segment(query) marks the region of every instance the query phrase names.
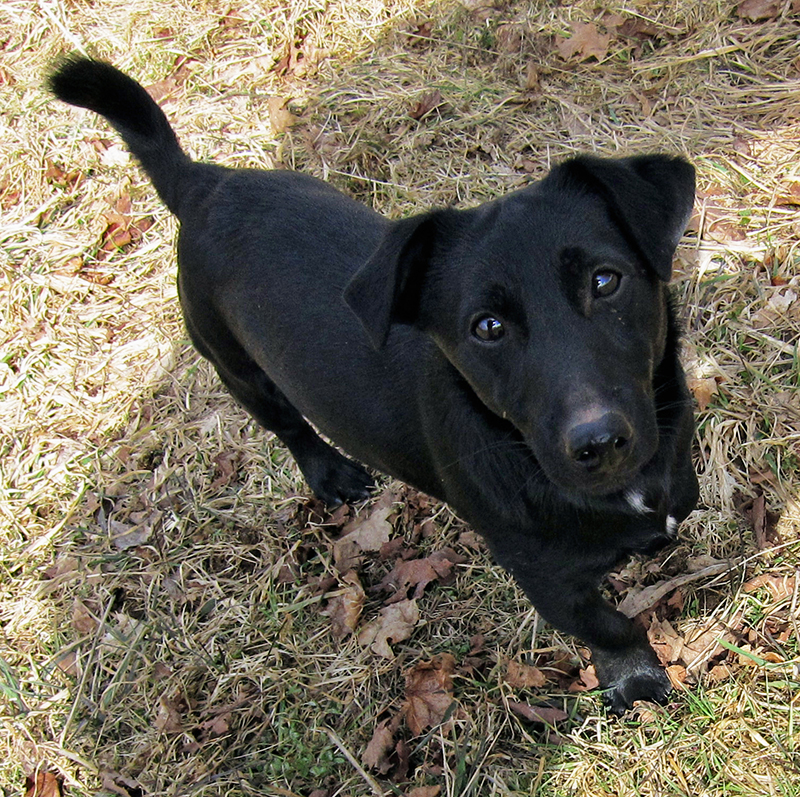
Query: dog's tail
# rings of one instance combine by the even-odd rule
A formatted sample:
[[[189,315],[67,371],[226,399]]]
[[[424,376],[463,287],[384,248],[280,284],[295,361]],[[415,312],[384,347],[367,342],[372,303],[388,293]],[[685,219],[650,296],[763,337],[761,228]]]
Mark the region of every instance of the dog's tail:
[[[172,213],[178,216],[181,176],[191,161],[183,151],[164,113],[141,85],[108,63],[72,54],[59,63],[48,78],[48,87],[57,98],[67,103],[92,110],[104,117],[118,131],[153,183],[159,195]]]

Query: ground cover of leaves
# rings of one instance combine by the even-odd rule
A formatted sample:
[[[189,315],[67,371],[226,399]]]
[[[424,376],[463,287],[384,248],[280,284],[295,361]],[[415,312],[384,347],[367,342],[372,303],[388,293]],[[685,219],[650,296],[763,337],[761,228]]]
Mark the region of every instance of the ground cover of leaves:
[[[348,795],[793,795],[799,793],[797,531],[800,526],[800,267],[800,3],[776,0],[567,3],[505,0],[204,1],[0,0],[0,690],[0,790],[3,795]],[[444,204],[469,206],[524,185],[570,153],[679,152],[694,161],[699,175],[697,212],[676,260],[675,293],[686,330],[685,358],[698,408],[696,458],[703,497],[673,546],[656,559],[631,561],[609,577],[608,594],[645,626],[677,689],[668,707],[641,705],[620,721],[604,715],[586,650],[542,624],[508,576],[493,566],[479,538],[446,508],[400,484],[384,480],[370,503],[327,513],[311,499],[290,456],[235,405],[188,343],[179,315],[174,280],[174,223],[113,133],[94,116],[55,104],[41,87],[50,60],[76,48],[108,59],[143,82],[162,103],[192,155],[228,165],[303,169],[392,217]]]

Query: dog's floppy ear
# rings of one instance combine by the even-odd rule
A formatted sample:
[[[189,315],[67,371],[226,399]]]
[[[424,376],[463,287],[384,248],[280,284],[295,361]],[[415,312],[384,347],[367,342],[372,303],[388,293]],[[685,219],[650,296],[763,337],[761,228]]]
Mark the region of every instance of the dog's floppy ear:
[[[562,164],[555,171],[563,170],[566,176],[583,183],[604,196],[618,225],[629,241],[660,278],[666,283],[671,277],[674,252],[688,222],[694,202],[695,182],[695,168],[683,158],[665,155],[646,155],[619,159],[605,159],[588,156],[579,156]]]
[[[376,350],[385,343],[392,322],[412,322],[418,308],[421,285],[434,242],[437,220],[445,211],[434,211],[392,222],[370,258],[360,267],[345,288],[344,297],[347,304],[361,322]]]

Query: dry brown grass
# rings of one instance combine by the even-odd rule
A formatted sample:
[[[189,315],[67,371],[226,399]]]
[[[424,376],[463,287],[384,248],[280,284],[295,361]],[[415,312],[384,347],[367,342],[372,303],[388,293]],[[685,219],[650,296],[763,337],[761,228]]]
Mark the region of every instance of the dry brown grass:
[[[390,795],[439,786],[441,795],[798,795],[798,537],[800,525],[800,268],[800,78],[796,2],[774,2],[777,18],[753,22],[738,16],[735,2],[688,0],[631,3],[372,0],[290,3],[87,0],[0,0],[0,276],[0,446],[0,789],[5,796],[23,792],[26,774],[51,772],[75,795]],[[668,618],[680,639],[718,619],[728,625],[736,651],[716,651],[728,670],[705,674],[665,710],[641,708],[623,722],[605,718],[596,695],[568,693],[583,651],[537,621],[510,579],[491,564],[449,511],[396,490],[395,533],[424,553],[449,546],[468,557],[451,585],[433,584],[418,602],[422,619],[392,660],[381,658],[352,636],[337,642],[323,609],[348,587],[336,582],[330,528],[309,513],[295,463],[236,407],[185,340],[174,289],[173,221],[102,121],[52,102],[41,89],[44,67],[58,54],[78,48],[107,58],[146,84],[160,83],[166,109],[190,153],[230,165],[299,168],[322,177],[393,217],[440,203],[474,204],[523,184],[571,152],[675,151],[692,158],[700,173],[699,218],[679,253],[675,292],[685,308],[686,355],[699,400],[698,458],[703,504],[682,529],[679,546],[653,563],[633,563],[621,575],[632,590],[720,560],[732,567],[683,586]],[[405,724],[396,731],[410,755],[406,780],[360,763],[377,722],[398,712],[410,667],[441,652],[454,655],[457,711],[448,723],[414,739]],[[591,21],[612,32],[603,62],[562,59],[555,42]],[[546,700],[574,715],[551,735],[510,711],[508,701]],[[117,251],[101,248],[114,205],[143,230],[140,240]],[[507,659],[537,663],[550,677],[541,689],[511,687],[504,672]],[[373,556],[360,569],[364,586],[378,584],[390,565]],[[435,90],[442,103],[419,122],[409,112]],[[384,596],[368,590],[362,625],[377,616]],[[626,30],[603,11],[629,19]]]

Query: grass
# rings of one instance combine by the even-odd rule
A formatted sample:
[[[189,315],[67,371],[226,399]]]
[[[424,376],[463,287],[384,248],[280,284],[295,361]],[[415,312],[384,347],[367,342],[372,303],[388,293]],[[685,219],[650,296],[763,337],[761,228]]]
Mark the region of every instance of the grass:
[[[798,529],[800,525],[800,325],[797,17],[788,4],[775,19],[741,19],[735,2],[543,3],[409,0],[266,3],[0,0],[0,131],[0,735],[0,794],[24,793],[26,776],[51,772],[69,795],[408,795],[616,795],[798,795]],[[184,145],[195,156],[234,166],[297,168],[316,174],[392,218],[443,204],[473,205],[540,178],[551,164],[575,152],[614,154],[661,150],[686,154],[699,169],[698,216],[678,252],[674,289],[686,325],[685,360],[700,402],[696,451],[703,498],[673,548],[655,560],[631,562],[613,580],[623,594],[723,561],[731,568],[680,587],[642,617],[644,624],[668,623],[681,643],[718,621],[697,672],[665,709],[641,705],[620,721],[605,716],[596,692],[576,691],[587,652],[539,621],[524,598],[453,513],[390,481],[393,535],[405,555],[425,556],[448,547],[461,557],[452,582],[435,581],[417,601],[421,619],[388,660],[358,641],[359,630],[379,616],[387,596],[376,589],[394,561],[371,553],[356,569],[366,595],[356,634],[336,639],[328,611],[352,586],[337,569],[333,542],[348,517],[320,517],[288,453],[236,407],[185,339],[174,284],[174,222],[103,122],[55,103],[42,91],[42,76],[53,57],[76,48],[107,58],[158,91]],[[401,715],[415,667],[443,653],[453,654],[455,707],[443,723],[414,736]],[[605,58],[565,61],[555,45],[583,22],[613,32]],[[385,719],[396,722],[386,772],[362,762],[374,730]],[[569,717],[549,730],[514,713],[513,702],[563,708]],[[118,249],[107,244],[109,214],[120,207],[142,236]],[[509,660],[534,666],[547,676],[543,687],[513,686],[506,673]],[[434,90],[442,102],[418,121],[410,111]],[[292,126],[269,110],[274,97],[294,115]]]

